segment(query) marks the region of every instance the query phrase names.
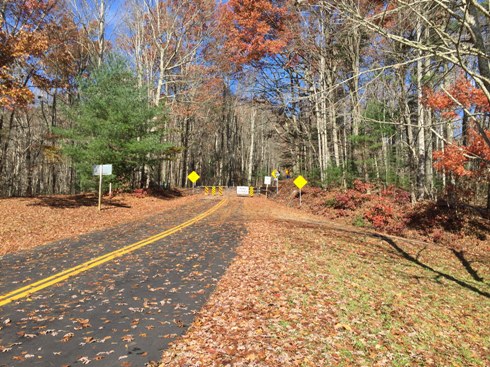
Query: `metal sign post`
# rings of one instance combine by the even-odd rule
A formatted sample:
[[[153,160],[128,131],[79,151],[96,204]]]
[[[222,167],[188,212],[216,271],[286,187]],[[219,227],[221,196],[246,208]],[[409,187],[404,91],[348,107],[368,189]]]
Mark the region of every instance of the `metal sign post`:
[[[93,168],[93,175],[95,176],[99,176],[99,185],[98,206],[98,211],[102,210],[101,209],[102,191],[102,185],[103,175],[111,175],[112,173],[112,164],[108,164],[106,165],[94,165]]]
[[[101,208],[102,190],[102,181],[103,173],[102,175],[103,170],[101,169],[99,169],[100,174],[99,175],[99,190],[98,205],[98,209],[100,212]]]
[[[195,192],[195,185],[197,181],[200,177],[198,173],[197,175],[197,172],[193,171],[186,177],[192,182],[193,186],[193,195]]]
[[[300,175],[294,180],[294,184],[299,188],[299,200],[300,206],[301,208],[302,200],[302,188],[306,185],[307,181],[304,177]]]
[[[265,176],[264,181],[265,186],[266,184],[266,199],[268,195],[268,188],[271,183],[272,179],[272,177],[270,176]]]
[[[278,194],[278,187],[279,183],[278,185],[280,175],[279,171],[276,169],[274,169],[271,174],[271,175],[274,179],[276,182],[276,194]]]

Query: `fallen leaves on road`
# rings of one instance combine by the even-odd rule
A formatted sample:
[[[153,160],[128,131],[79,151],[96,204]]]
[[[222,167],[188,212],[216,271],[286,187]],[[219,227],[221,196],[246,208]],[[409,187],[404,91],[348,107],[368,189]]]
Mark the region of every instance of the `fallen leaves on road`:
[[[0,256],[9,253],[27,249],[49,242],[136,220],[164,211],[174,209],[195,199],[191,196],[170,199],[157,197],[136,198],[130,194],[117,196],[111,199],[105,198],[103,202],[103,207],[101,211],[97,212],[97,198],[93,195],[57,196],[30,198],[16,198],[0,199],[0,212],[9,214],[0,216]]]
[[[73,329],[78,330],[91,327],[89,320],[90,319],[86,319],[78,318],[72,321],[78,325]]]
[[[130,342],[134,340],[134,339],[133,335],[126,335],[121,338],[121,339],[126,342]]]
[[[63,342],[67,342],[72,338],[74,337],[74,333],[69,332],[71,333],[66,333],[61,340]]]
[[[92,361],[87,357],[82,357],[77,360],[79,361],[83,364],[86,365],[90,363]]]

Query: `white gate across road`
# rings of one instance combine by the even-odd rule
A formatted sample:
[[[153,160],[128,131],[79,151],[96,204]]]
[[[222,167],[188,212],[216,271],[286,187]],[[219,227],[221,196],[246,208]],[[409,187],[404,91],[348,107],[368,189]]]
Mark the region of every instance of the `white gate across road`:
[[[249,187],[247,186],[237,186],[237,195],[240,196],[249,196]]]

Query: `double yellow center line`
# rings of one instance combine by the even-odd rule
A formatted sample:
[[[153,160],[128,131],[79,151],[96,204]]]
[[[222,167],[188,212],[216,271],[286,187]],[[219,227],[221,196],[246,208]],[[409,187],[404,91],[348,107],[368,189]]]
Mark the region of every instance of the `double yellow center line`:
[[[101,256],[43,279],[0,296],[0,307],[14,301],[27,297],[36,292],[82,273],[88,270],[134,251],[166,237],[203,219],[207,217],[216,211],[225,204],[227,200],[222,200],[215,206],[197,216],[175,227],[140,241]]]

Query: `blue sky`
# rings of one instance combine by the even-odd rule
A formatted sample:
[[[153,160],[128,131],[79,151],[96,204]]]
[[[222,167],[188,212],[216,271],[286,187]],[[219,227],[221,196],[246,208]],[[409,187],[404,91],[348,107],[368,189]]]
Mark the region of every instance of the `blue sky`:
[[[107,34],[106,36],[108,39],[113,41],[117,35],[117,32],[123,30],[123,18],[124,14],[125,0],[108,0],[107,30]],[[216,4],[223,3],[227,3],[227,0],[216,0]],[[141,0],[139,1],[145,1]]]
[[[113,0],[109,2],[107,17],[107,32],[106,37],[113,41],[116,36],[117,36],[117,32],[121,30],[123,20],[124,8],[124,0]]]

